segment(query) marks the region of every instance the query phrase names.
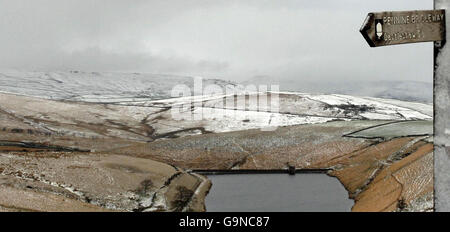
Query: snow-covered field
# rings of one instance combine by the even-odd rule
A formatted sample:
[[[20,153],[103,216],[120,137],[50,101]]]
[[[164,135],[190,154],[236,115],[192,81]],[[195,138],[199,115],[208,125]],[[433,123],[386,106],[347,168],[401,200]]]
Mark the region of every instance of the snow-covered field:
[[[403,101],[371,98],[365,98],[342,95],[316,95],[300,93],[272,93],[268,96],[278,94],[279,102],[279,112],[272,112],[262,107],[252,110],[250,106],[245,109],[232,104],[235,101],[233,96],[219,96],[204,98],[194,98],[192,104],[185,98],[180,98],[157,101],[141,102],[142,106],[155,107],[165,107],[170,110],[165,111],[157,122],[151,126],[157,127],[161,124],[166,125],[181,125],[188,122],[201,126],[210,131],[219,132],[263,128],[270,129],[275,127],[304,124],[320,123],[337,120],[432,120],[432,106],[427,104],[402,102]],[[178,117],[190,119],[200,118],[202,120],[192,121],[188,120],[176,121],[171,117],[172,111],[179,113]],[[257,94],[249,95],[249,98],[265,96],[268,94],[261,93]],[[180,105],[184,104],[186,106],[184,112]]]

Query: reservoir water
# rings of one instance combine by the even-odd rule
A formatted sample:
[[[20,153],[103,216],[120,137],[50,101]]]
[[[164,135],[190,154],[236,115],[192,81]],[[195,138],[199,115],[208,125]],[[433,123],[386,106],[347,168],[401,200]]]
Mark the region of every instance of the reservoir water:
[[[305,212],[324,211],[341,212],[350,211],[354,201],[348,198],[348,193],[342,185],[336,178],[330,177],[325,174],[299,174],[295,175],[279,174],[233,174],[231,175],[208,175],[208,178],[212,181],[213,185],[206,199],[206,208],[208,212],[228,212],[232,211],[245,212],[264,211],[262,212],[276,211],[285,212],[296,211]]]

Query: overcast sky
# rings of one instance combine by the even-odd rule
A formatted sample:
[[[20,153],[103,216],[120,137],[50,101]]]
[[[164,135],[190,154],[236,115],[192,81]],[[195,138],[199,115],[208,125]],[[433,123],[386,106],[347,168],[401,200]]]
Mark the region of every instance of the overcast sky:
[[[377,11],[433,9],[432,0],[131,0],[32,0],[0,0],[0,69],[45,70],[124,71],[192,75],[228,79],[243,80],[257,76],[269,76],[280,79],[329,80],[403,80],[432,81],[432,43],[427,43],[370,48],[358,31],[368,12]]]

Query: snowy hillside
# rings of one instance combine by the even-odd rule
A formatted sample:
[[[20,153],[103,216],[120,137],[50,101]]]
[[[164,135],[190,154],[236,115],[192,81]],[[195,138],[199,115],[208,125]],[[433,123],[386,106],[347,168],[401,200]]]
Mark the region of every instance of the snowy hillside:
[[[339,120],[392,120],[396,121],[409,120],[432,120],[433,111],[432,106],[428,104],[407,102],[395,100],[364,97],[357,97],[345,95],[321,95],[301,93],[261,93],[247,95],[247,98],[258,98],[269,99],[273,95],[278,94],[279,102],[279,112],[273,112],[260,106],[258,110],[251,109],[251,107],[241,108],[234,105],[235,98],[228,96],[204,96],[193,98],[176,98],[164,100],[143,102],[134,102],[133,106],[158,107],[168,109],[173,109],[182,105],[189,106],[191,101],[195,102],[193,107],[186,111],[181,112],[181,117],[204,118],[200,121],[173,121],[170,110],[148,118],[159,118],[152,126],[163,130],[169,125],[176,127],[186,124],[201,126],[211,132],[224,132],[242,130],[306,124],[313,124]]]
[[[101,108],[92,113],[92,106],[74,104],[69,107],[77,110],[60,110],[69,105],[54,106],[61,103],[46,101],[31,103],[38,100],[27,100],[23,103],[7,101],[8,95],[0,95],[5,98],[0,108],[9,112],[15,111],[16,117],[33,118],[45,111],[46,119],[61,123],[62,115],[65,121],[70,118],[71,123],[76,124],[77,120],[73,112],[80,118],[86,119],[99,114],[106,116],[96,123],[101,124],[112,120],[133,127],[140,127],[143,123],[152,127],[155,138],[159,138],[163,135],[180,136],[209,132],[223,132],[305,124],[313,124],[339,120],[432,120],[433,110],[431,104],[417,103],[388,99],[332,94],[313,94],[289,92],[255,93],[233,96],[220,94],[203,96],[170,98],[172,87],[178,84],[193,85],[193,78],[176,76],[141,74],[136,74],[65,72],[40,73],[36,72],[10,72],[0,74],[0,91],[4,92],[55,100],[66,100],[79,102],[108,103],[117,106],[120,114],[114,111],[107,113],[107,109]],[[266,105],[261,103],[262,99],[267,99],[266,103],[270,104],[271,98],[278,96],[279,107],[275,112]],[[203,85],[216,84],[224,88],[229,82],[218,80],[204,80]],[[241,96],[246,101],[244,106],[239,106],[235,104]],[[22,114],[19,105],[25,104],[30,105]],[[252,99],[260,102],[255,106],[249,105]],[[173,118],[175,111],[182,120]],[[51,111],[55,114],[54,118],[49,116]]]
[[[3,92],[59,100],[83,101],[88,102],[121,102],[132,101],[140,99],[150,100],[171,98],[171,89],[176,85],[181,84],[186,85],[192,89],[194,77],[184,76],[132,73],[108,73],[86,72],[75,71],[67,72],[33,72],[5,71],[0,73],[0,91]],[[223,87],[234,84],[230,82],[214,79],[204,79],[204,85],[213,84]]]
[[[157,100],[170,98],[172,88],[178,84],[184,84],[192,89],[194,77],[156,74],[132,73],[104,73],[75,71],[67,72],[37,72],[3,71],[0,75],[0,91],[5,92],[51,99],[93,102],[123,102],[143,100]],[[266,85],[278,84],[281,91],[329,94],[340,94],[356,96],[364,96],[427,103],[432,103],[432,84],[428,83],[400,81],[393,82],[385,81],[364,82],[360,81],[336,82],[326,82],[320,83],[297,80],[277,80],[273,78],[259,76],[238,84]],[[235,86],[239,83],[215,79],[204,79],[203,85],[214,84],[223,87],[228,85]]]

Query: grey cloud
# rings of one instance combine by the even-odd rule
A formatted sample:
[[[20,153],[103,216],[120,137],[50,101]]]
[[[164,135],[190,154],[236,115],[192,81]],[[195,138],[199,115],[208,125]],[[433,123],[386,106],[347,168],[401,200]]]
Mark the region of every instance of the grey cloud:
[[[204,73],[208,75],[212,75],[216,72],[224,70],[228,67],[227,63],[217,63],[210,61],[200,61],[196,62],[188,58],[176,57],[164,57],[154,56],[143,53],[135,53],[131,52],[127,53],[116,53],[103,50],[97,47],[90,47],[83,50],[70,53],[54,51],[47,52],[41,57],[41,53],[28,54],[23,57],[18,57],[6,59],[1,61],[3,65],[19,70],[25,67],[29,70],[40,71],[50,71],[54,70],[67,71],[73,70],[98,71],[149,72],[148,70],[158,73],[176,74],[181,75],[191,72]]]
[[[135,71],[155,73],[171,73],[241,80],[261,75],[279,79],[348,81],[353,79],[362,80],[404,80],[408,79],[431,82],[432,44],[407,45],[373,49],[368,47],[358,31],[367,13],[371,11],[392,10],[432,9],[432,1],[414,0],[381,0],[377,1],[345,0],[287,0],[283,1],[263,0],[142,0],[136,1],[114,0],[81,1],[77,0],[15,0],[0,0],[0,68],[52,70],[71,69],[86,69],[90,71]]]

